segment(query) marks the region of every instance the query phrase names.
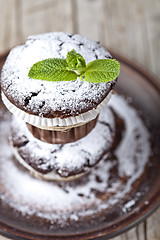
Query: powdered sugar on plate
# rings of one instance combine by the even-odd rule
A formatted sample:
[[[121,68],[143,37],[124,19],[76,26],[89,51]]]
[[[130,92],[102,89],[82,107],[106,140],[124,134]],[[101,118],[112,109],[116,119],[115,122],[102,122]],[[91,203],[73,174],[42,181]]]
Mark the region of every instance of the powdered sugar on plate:
[[[49,182],[36,179],[21,167],[17,163],[14,159],[12,151],[8,143],[7,138],[9,135],[10,118],[8,113],[2,114],[0,128],[1,133],[0,138],[0,198],[21,214],[26,215],[36,215],[43,219],[48,219],[50,222],[50,226],[52,229],[53,224],[59,222],[60,226],[67,224],[67,220],[76,221],[83,217],[92,216],[100,211],[104,210],[111,206],[115,205],[116,203],[124,200],[128,193],[132,190],[132,186],[136,180],[140,177],[144,170],[150,154],[149,134],[144,124],[136,112],[122,97],[115,95],[112,99],[109,105],[120,116],[121,116],[125,124],[125,128],[121,140],[115,150],[111,154],[109,159],[104,158],[88,176],[82,177],[82,179],[78,181],[58,184],[57,182]],[[123,212],[131,209],[136,203],[136,199],[130,200],[124,206]]]

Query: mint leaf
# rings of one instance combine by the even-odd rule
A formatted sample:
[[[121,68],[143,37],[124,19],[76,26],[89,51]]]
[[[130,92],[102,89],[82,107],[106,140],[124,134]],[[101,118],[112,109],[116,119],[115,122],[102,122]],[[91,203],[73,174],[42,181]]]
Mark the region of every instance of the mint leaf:
[[[102,59],[96,60],[91,62],[86,65],[84,58],[73,49],[72,51],[68,52],[67,57],[67,59],[51,58],[40,61],[36,63],[31,67],[29,72],[28,75],[30,78],[51,81],[71,81],[77,79],[79,76],[82,81],[85,80],[92,83],[99,83],[108,82],[113,80],[118,77],[118,76],[120,72],[120,66],[119,62],[114,59]]]
[[[120,66],[119,62],[114,59],[100,59],[91,62],[87,64],[84,74],[82,74],[81,79],[84,79],[88,82],[95,83],[99,83],[108,82],[113,80],[118,77],[118,76],[120,72]]]
[[[75,80],[78,76],[78,74],[76,72],[68,70],[68,65],[66,60],[64,59],[54,58],[50,58],[38,62],[33,65],[30,69],[29,73],[28,74],[29,77],[34,79],[38,79],[50,81],[68,81]]]
[[[83,56],[79,54],[73,49],[72,51],[68,52],[67,57],[68,69],[70,70],[74,70],[80,74],[85,70],[86,66],[85,60],[84,60]]]

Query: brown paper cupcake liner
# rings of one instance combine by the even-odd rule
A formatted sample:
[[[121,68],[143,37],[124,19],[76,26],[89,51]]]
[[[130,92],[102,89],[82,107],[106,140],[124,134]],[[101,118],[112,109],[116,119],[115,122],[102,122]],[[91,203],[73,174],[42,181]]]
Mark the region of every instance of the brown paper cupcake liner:
[[[78,140],[84,137],[95,127],[98,117],[96,117],[96,118],[89,122],[83,125],[76,127],[74,127],[66,131],[59,131],[47,130],[36,127],[30,124],[26,123],[28,128],[35,138],[36,138],[42,141],[53,144],[63,144],[73,142]]]

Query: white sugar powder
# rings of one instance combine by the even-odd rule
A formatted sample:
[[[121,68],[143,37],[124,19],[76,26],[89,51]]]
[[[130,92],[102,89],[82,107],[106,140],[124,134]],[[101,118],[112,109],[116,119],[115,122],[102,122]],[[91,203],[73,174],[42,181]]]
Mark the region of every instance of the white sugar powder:
[[[74,186],[67,183],[63,184],[63,188],[57,183],[43,181],[30,176],[28,172],[19,167],[12,159],[13,155],[6,138],[9,133],[10,118],[8,116],[3,116],[5,119],[1,122],[0,129],[1,134],[0,139],[0,196],[3,200],[22,213],[31,215],[34,213],[42,218],[47,218],[53,223],[57,218],[61,220],[61,224],[68,220],[67,213],[71,214],[70,218],[75,221],[77,221],[79,216],[84,216],[91,215],[102,209],[106,209],[108,205],[113,205],[117,202],[124,199],[127,193],[131,192],[132,185],[142,174],[150,153],[149,135],[147,130],[133,108],[129,106],[123,98],[115,95],[110,102],[110,106],[122,117],[125,122],[125,130],[123,138],[116,151],[117,159],[104,161],[105,159],[100,162],[97,166],[89,175],[86,181],[80,183]],[[112,183],[108,185],[110,177],[110,171],[114,166],[116,160],[117,162],[118,170],[116,182]],[[96,195],[96,192],[110,194],[109,200],[104,201]],[[134,199],[125,204],[123,211],[132,208],[136,203]],[[127,181],[122,183],[121,178],[122,174],[128,177]],[[86,143],[87,147],[90,143]],[[62,217],[61,213],[65,213]],[[137,152],[137,147],[140,150]]]

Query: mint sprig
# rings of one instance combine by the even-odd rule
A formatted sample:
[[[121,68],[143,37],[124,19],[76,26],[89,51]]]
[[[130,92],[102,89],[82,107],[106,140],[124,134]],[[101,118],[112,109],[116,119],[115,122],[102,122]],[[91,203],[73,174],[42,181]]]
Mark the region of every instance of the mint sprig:
[[[69,70],[73,70],[80,74],[83,73],[86,67],[86,63],[82,55],[78,54],[74,49],[72,51],[68,52],[67,57],[66,61],[67,59],[68,68]]]
[[[73,49],[73,50],[67,53],[67,58],[65,59],[55,58],[51,58],[40,61],[34,64],[30,69],[28,75],[30,78],[43,80],[50,81],[71,81],[77,79],[79,76],[81,80],[93,83],[102,83],[111,81],[117,78],[120,72],[120,66],[119,62],[114,59],[102,59],[96,60],[91,62],[86,65],[86,63],[83,57],[83,56],[78,53]]]

